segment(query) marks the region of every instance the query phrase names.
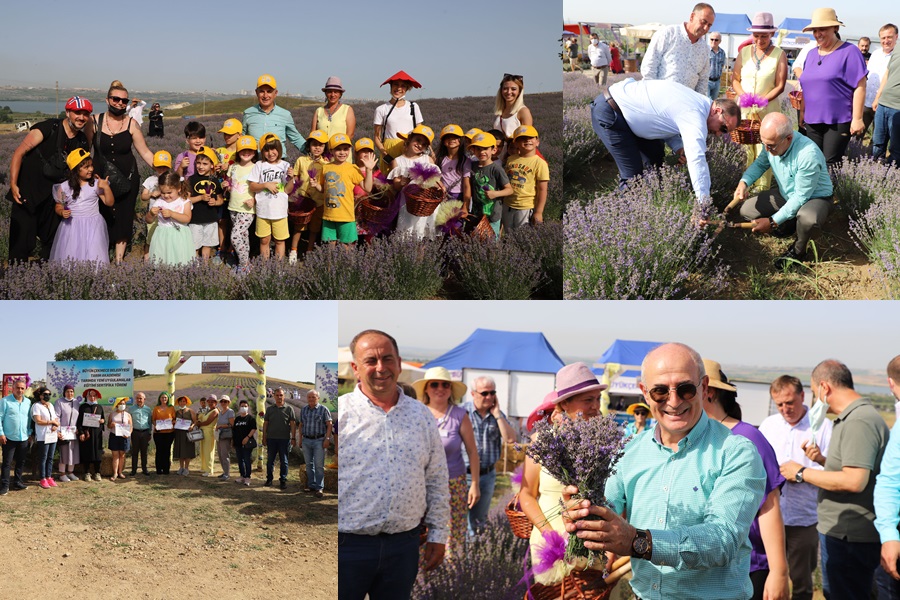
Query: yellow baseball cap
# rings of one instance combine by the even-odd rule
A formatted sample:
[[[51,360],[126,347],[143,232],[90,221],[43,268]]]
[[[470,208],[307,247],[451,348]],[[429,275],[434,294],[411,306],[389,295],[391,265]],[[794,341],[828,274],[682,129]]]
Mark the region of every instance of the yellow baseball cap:
[[[372,150],[374,153],[375,149],[373,140],[369,138],[360,138],[355,144],[355,151],[358,152],[363,149]]]
[[[446,135],[455,135],[461,137],[465,135],[461,127],[455,124],[449,124],[443,128],[440,133],[440,137],[442,138]]]
[[[473,128],[465,132],[464,136],[470,139],[471,140],[476,134],[481,133],[482,133],[482,130],[478,128]]]
[[[514,130],[513,135],[514,140],[520,137],[529,137],[538,138],[539,136],[537,130],[533,126],[527,125],[521,125]]]
[[[223,126],[217,131],[228,135],[232,135],[237,133],[241,133],[243,128],[241,123],[238,119],[230,118],[225,121]]]
[[[398,138],[405,140],[410,136],[418,134],[424,136],[428,139],[429,143],[433,142],[434,134],[433,130],[429,127],[422,124],[418,124],[412,131],[407,134],[402,133],[398,133]]]
[[[267,85],[274,89],[277,89],[276,79],[272,76],[268,74],[262,74],[258,79],[256,88],[259,88],[265,85]]]
[[[279,142],[281,141],[277,135],[273,133],[267,133],[260,137],[259,142],[259,148],[261,149],[269,142],[273,140]]]
[[[69,169],[74,171],[83,160],[90,158],[90,154],[86,150],[82,148],[78,148],[68,153],[66,160],[67,165]]]
[[[496,146],[496,141],[495,137],[491,134],[487,132],[479,132],[472,136],[471,141],[469,145],[477,147],[492,147]]]
[[[343,133],[338,133],[330,137],[329,143],[329,147],[333,150],[342,145],[352,145],[352,141],[350,137]]]
[[[214,150],[207,146],[202,146],[197,153],[198,156],[204,156],[211,160],[214,166],[219,163],[218,157]]]
[[[318,142],[324,144],[328,144],[329,140],[327,133],[322,130],[318,129],[313,131],[308,135],[308,139],[314,140]]]
[[[249,149],[254,151],[258,150],[257,140],[253,137],[248,135],[243,135],[237,140],[236,147],[236,151],[238,152]]]
[[[153,167],[167,167],[171,168],[172,164],[172,159],[171,155],[168,151],[162,150],[155,153],[153,159]]]

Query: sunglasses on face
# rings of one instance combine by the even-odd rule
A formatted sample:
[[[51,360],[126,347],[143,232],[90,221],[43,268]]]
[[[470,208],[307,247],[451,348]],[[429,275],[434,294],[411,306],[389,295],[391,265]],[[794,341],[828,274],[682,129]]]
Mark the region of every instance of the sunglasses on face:
[[[496,391],[494,390],[487,390],[489,391],[484,391],[478,392],[482,397],[486,397],[492,395],[496,395]]]
[[[649,390],[649,394],[652,400],[658,403],[667,402],[673,389],[680,400],[687,401],[691,400],[696,396],[697,388],[695,384],[688,382],[678,384],[674,388],[661,385],[655,386]]]
[[[637,410],[633,412],[635,416],[646,416],[650,413],[644,410]]]
[[[429,382],[429,387],[437,389],[438,388],[449,388],[451,387],[451,383],[446,381],[431,381],[433,382]]]
[[[122,97],[108,96],[108,100],[112,101],[111,102],[127,104],[129,102],[129,98],[127,97]]]

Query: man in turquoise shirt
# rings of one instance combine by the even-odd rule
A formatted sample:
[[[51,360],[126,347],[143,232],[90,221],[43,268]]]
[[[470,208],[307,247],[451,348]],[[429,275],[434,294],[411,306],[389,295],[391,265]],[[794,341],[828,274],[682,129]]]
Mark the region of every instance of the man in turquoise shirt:
[[[744,203],[740,210],[741,217],[748,221],[754,221],[753,233],[769,233],[784,238],[796,229],[797,239],[774,263],[780,268],[791,264],[792,260],[805,261],[807,243],[815,230],[823,226],[830,212],[833,188],[823,153],[811,140],[793,129],[789,118],[780,113],[771,113],[763,119],[760,129],[760,137],[765,149],[744,173],[734,193],[734,202],[748,199],[748,189],[770,168],[779,187],[764,192]]]
[[[649,352],[643,361],[640,388],[657,424],[653,429],[646,430],[631,440],[604,492],[611,508],[590,505],[587,500],[566,515],[574,519],[565,525],[569,533],[580,536],[588,549],[632,557],[632,591],[642,600],[705,598],[745,600],[751,598],[749,529],[763,496],[766,476],[759,454],[749,439],[732,434],[727,427],[707,417],[702,406],[708,382],[701,357],[694,350],[682,344],[665,344]],[[581,521],[588,513],[599,516],[602,520]],[[568,487],[566,493],[574,493],[576,488]]]
[[[284,140],[288,140],[299,149],[305,144],[305,139],[296,128],[291,113],[286,109],[276,106],[275,101],[278,93],[276,79],[267,73],[258,78],[256,93],[259,104],[246,109],[243,114],[243,133],[259,140],[266,133],[275,133],[283,143],[283,155],[286,161],[287,148]]]
[[[140,455],[142,471],[144,475],[150,475],[147,466],[147,455],[149,443],[151,436],[151,419],[152,409],[145,404],[146,396],[142,391],[135,393],[135,404],[129,410],[132,417],[133,430],[132,435],[132,446],[131,450],[132,462],[132,468],[131,473],[133,477],[137,474],[138,458]]]
[[[0,444],[3,448],[2,457],[2,476],[0,476],[0,495],[5,495],[9,492],[10,484],[10,470],[11,464],[15,459],[15,474],[16,480],[12,485],[13,489],[22,490],[28,488],[22,478],[23,469],[27,448],[27,444],[31,422],[31,402],[24,395],[26,384],[23,378],[13,382],[13,393],[0,400]]]

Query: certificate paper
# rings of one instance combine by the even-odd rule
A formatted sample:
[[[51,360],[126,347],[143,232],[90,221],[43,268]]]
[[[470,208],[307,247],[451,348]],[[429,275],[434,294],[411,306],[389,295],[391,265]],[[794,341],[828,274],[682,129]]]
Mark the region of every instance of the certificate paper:
[[[83,426],[93,428],[99,428],[100,424],[101,414],[83,413]]]
[[[172,430],[172,423],[171,419],[162,419],[155,421],[155,429],[158,431],[168,431]]]
[[[176,418],[175,429],[177,430],[189,430],[192,424],[191,420]]]
[[[62,440],[74,440],[76,437],[76,426],[62,426],[59,430],[62,435]]]
[[[131,432],[131,425],[126,424],[115,423],[115,429],[114,434],[119,437],[126,437],[130,436]]]
[[[58,430],[51,430],[49,427],[46,432],[43,440],[45,444],[53,444],[58,442]]]

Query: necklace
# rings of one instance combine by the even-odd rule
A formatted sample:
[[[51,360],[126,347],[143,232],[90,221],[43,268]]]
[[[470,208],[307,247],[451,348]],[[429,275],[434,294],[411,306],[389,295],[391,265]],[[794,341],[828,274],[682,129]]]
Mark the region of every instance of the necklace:
[[[108,132],[111,137],[119,134],[123,132],[128,125],[128,119],[123,119],[122,121],[123,123],[115,133],[112,131],[109,118],[105,118],[104,123],[106,126]]]
[[[335,104],[333,109],[329,110],[327,105],[323,106],[324,111],[330,123],[334,114],[341,106],[341,102],[340,101]]]
[[[753,58],[755,62],[756,70],[759,71],[761,67],[761,63],[765,58],[772,44],[763,51],[761,57],[757,58],[757,48],[754,44],[753,53]]]
[[[822,55],[820,49],[817,49],[817,53],[819,57],[816,65],[821,66],[823,58],[831,53],[841,42],[840,40],[837,40],[835,44],[830,47],[826,52],[824,56]]]
[[[724,422],[728,417],[727,413],[721,420],[720,418],[720,423],[724,423]]]

